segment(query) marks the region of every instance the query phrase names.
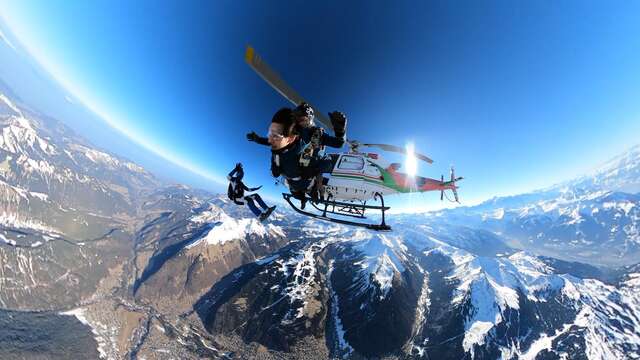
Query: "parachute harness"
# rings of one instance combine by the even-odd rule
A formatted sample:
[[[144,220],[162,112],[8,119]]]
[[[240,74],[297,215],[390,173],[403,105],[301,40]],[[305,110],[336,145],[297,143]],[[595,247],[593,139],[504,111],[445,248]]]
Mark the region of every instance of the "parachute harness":
[[[315,150],[318,149],[318,155],[321,156],[324,151],[324,146],[321,145],[321,140],[324,133],[324,129],[319,127],[315,127],[313,131],[310,142],[306,145],[300,157],[299,163],[303,167],[308,167],[310,163],[314,156]]]

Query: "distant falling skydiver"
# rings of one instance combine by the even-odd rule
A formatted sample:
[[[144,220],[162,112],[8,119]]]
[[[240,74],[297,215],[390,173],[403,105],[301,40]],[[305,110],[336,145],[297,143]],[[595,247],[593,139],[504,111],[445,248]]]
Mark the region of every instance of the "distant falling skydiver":
[[[268,218],[276,207],[277,206],[268,207],[258,193],[250,194],[245,196],[244,192],[247,191],[251,192],[259,190],[262,186],[254,188],[248,188],[242,181],[244,174],[242,163],[237,163],[234,169],[228,174],[227,178],[229,181],[228,196],[236,205],[245,205],[241,200],[245,200],[250,210],[262,221]],[[263,210],[261,210],[255,205],[256,201]]]

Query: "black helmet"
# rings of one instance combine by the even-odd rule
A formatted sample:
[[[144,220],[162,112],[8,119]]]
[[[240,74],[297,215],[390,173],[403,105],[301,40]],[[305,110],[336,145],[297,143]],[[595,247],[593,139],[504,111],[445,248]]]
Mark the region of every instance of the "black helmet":
[[[309,117],[310,120],[313,120],[314,116],[314,111],[312,107],[307,103],[305,102],[301,102],[294,110],[294,114],[298,117],[302,117],[304,116]]]

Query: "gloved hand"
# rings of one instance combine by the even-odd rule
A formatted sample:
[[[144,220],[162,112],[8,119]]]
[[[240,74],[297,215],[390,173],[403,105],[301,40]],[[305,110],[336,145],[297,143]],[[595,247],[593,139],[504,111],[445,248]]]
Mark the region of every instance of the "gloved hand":
[[[262,186],[262,185],[254,188],[250,188],[249,191],[255,191],[259,190]]]
[[[347,119],[344,113],[338,111],[334,111],[334,112],[329,113],[329,115],[335,134],[336,137],[342,137],[345,135],[345,131],[347,122]]]
[[[246,135],[248,141],[256,142],[259,136],[258,135],[256,132],[252,131],[252,132],[246,134]]]

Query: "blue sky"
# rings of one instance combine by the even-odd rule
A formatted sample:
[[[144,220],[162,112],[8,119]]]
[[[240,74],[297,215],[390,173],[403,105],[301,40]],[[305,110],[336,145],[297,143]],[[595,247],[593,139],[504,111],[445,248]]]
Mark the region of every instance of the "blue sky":
[[[288,104],[243,63],[244,46],[249,43],[305,97],[325,111],[342,110],[349,116],[348,136],[363,141],[404,145],[409,142],[436,161],[433,165],[419,164],[419,174],[437,178],[453,163],[459,175],[465,176],[460,195],[469,204],[498,195],[514,194],[543,187],[580,175],[637,142],[640,131],[640,30],[640,3],[626,2],[539,1],[415,2],[329,2],[323,3],[218,1],[214,2],[110,1],[0,1],[4,22],[41,65],[77,97],[127,135],[165,157],[219,180],[240,160],[245,164],[249,184],[265,184],[265,191],[273,197],[284,189],[271,186],[268,149],[246,142],[244,134],[251,130],[265,133],[272,113]],[[409,209],[441,206],[438,194],[420,194],[395,200],[396,207]]]

